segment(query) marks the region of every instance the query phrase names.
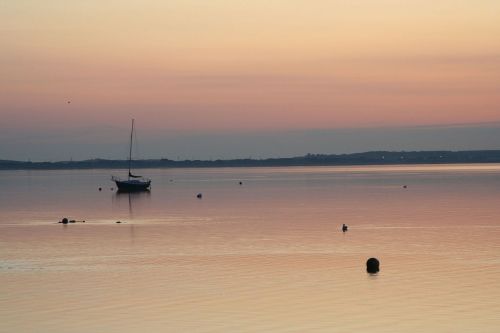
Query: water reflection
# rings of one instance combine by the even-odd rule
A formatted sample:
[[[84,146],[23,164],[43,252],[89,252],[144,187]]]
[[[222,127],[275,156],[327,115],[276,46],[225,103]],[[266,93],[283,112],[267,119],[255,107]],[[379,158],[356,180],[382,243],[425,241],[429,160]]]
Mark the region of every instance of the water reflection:
[[[129,207],[128,208],[129,218],[134,218],[134,208],[139,209],[151,200],[151,191],[131,192],[124,192],[118,191],[113,195],[112,202],[114,207],[121,209],[125,206]]]
[[[500,297],[500,223],[500,166],[481,172],[472,165],[470,171],[434,171],[436,167],[414,166],[407,172],[395,167],[377,167],[377,171],[324,168],[153,170],[147,172],[163,182],[150,193],[119,193],[97,190],[99,179],[107,179],[108,171],[78,171],[63,179],[57,172],[40,171],[29,174],[0,173],[2,188],[0,205],[0,332],[93,332],[105,327],[124,333],[172,331],[177,332],[231,332],[239,329],[260,332],[389,332],[497,332],[499,327]],[[372,257],[380,259],[380,273],[373,275],[365,273],[365,262]],[[53,225],[62,216],[86,219],[90,224]],[[343,223],[350,227],[344,234],[340,229]],[[203,200],[195,199],[198,192],[204,193]],[[241,188],[238,179],[245,179]]]
[[[135,219],[134,208],[136,213],[141,211],[141,208],[145,206],[151,199],[151,191],[132,192],[128,192],[118,191],[113,194],[113,206],[121,211],[128,209],[128,218],[131,220]],[[128,227],[129,231],[130,245],[133,246],[135,245],[136,233],[134,223],[131,223]]]

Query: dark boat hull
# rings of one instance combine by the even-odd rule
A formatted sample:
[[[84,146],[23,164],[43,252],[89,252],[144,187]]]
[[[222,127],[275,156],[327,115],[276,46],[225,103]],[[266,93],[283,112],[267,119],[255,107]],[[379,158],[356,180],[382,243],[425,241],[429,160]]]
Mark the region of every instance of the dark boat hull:
[[[115,182],[117,186],[119,191],[124,192],[145,191],[149,191],[151,183],[151,181],[126,180],[115,180]]]

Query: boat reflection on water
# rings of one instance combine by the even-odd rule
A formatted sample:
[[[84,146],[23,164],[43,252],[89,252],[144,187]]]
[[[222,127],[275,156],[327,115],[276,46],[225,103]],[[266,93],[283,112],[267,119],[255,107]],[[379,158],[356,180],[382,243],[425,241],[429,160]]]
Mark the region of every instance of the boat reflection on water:
[[[146,209],[151,198],[151,191],[131,192],[118,191],[113,194],[112,201],[114,207],[118,212],[117,216],[121,216],[125,221],[119,219],[120,223],[124,222],[128,223],[122,227],[129,228],[130,245],[134,246],[137,237],[134,220],[141,216],[147,215],[140,212],[146,212],[150,210]],[[126,210],[129,213],[125,213]]]
[[[114,193],[112,201],[114,206],[121,210],[126,204],[128,206],[129,218],[134,219],[134,208],[139,210],[143,207],[150,201],[151,197],[151,193],[148,189],[147,191],[136,191],[134,192],[118,191]]]

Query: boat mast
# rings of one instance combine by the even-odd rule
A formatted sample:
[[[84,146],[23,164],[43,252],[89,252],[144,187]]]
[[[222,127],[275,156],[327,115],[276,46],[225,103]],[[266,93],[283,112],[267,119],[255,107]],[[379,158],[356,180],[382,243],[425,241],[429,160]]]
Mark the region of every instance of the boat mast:
[[[128,169],[128,180],[130,180],[131,168],[132,149],[133,137],[134,123],[134,119],[132,119],[132,124],[130,138],[129,154]]]

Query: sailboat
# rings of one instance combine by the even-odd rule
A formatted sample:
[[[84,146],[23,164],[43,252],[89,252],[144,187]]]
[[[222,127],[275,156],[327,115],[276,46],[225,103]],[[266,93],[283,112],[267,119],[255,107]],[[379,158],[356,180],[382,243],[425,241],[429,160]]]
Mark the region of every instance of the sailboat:
[[[134,119],[132,119],[132,124],[130,138],[129,154],[128,165],[128,175],[127,179],[123,179],[119,177],[112,176],[112,180],[116,183],[118,190],[122,192],[143,191],[149,191],[151,184],[151,180],[138,175],[133,175],[131,172],[132,150],[133,141],[134,125]]]

